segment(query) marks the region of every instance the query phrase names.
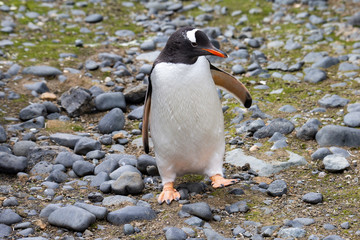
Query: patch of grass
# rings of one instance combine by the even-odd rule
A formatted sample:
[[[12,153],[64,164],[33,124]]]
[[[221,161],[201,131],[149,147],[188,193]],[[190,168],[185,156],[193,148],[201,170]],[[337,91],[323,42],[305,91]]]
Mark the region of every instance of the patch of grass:
[[[67,133],[80,132],[85,130],[84,127],[78,124],[56,120],[48,120],[46,123],[45,130],[49,132],[49,133],[53,133],[60,132]]]

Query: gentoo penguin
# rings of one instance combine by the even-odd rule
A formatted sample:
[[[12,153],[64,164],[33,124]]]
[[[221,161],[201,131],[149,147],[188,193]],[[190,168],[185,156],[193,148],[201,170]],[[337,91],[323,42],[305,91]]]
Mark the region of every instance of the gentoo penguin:
[[[149,153],[148,132],[150,128],[157,165],[162,180],[163,188],[157,202],[170,204],[172,200],[179,200],[180,195],[174,188],[175,177],[195,173],[209,176],[214,188],[222,187],[236,183],[237,179],[224,179],[222,171],[223,160],[225,149],[223,112],[216,86],[224,88],[238,98],[246,108],[251,106],[252,98],[244,85],[232,76],[213,66],[204,55],[213,55],[226,58],[226,53],[214,47],[204,32],[192,27],[183,27],[172,34],[168,40],[164,48],[155,61],[150,75],[144,110],[142,132],[145,152]]]

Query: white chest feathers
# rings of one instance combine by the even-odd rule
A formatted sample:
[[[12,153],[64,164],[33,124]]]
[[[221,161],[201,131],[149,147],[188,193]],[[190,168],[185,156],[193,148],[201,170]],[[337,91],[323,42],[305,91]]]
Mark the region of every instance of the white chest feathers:
[[[205,57],[199,57],[196,63],[190,65],[184,64],[160,63],[155,66],[151,75],[152,87],[152,91],[150,117],[150,130],[159,167],[161,168],[164,164],[168,167],[172,167],[177,174],[196,172],[203,173],[205,166],[216,157],[221,166],[224,150],[223,117],[221,105],[215,85],[210,72],[209,63]]]

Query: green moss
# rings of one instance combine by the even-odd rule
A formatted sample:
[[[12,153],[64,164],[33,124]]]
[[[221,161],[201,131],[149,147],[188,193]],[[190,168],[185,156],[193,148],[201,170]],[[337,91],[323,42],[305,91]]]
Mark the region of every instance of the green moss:
[[[185,175],[179,178],[180,181],[185,182],[200,182],[204,180],[204,176],[203,175],[193,174],[189,174]]]

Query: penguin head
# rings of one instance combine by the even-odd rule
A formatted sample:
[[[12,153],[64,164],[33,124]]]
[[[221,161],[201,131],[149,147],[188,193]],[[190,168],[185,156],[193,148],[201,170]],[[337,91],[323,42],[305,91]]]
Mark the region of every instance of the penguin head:
[[[180,63],[191,64],[195,62],[199,56],[213,55],[225,58],[228,57],[226,53],[216,48],[211,42],[205,33],[195,28],[191,27],[183,27],[178,30],[171,35],[165,47],[160,55],[158,60],[163,61],[175,63]]]

